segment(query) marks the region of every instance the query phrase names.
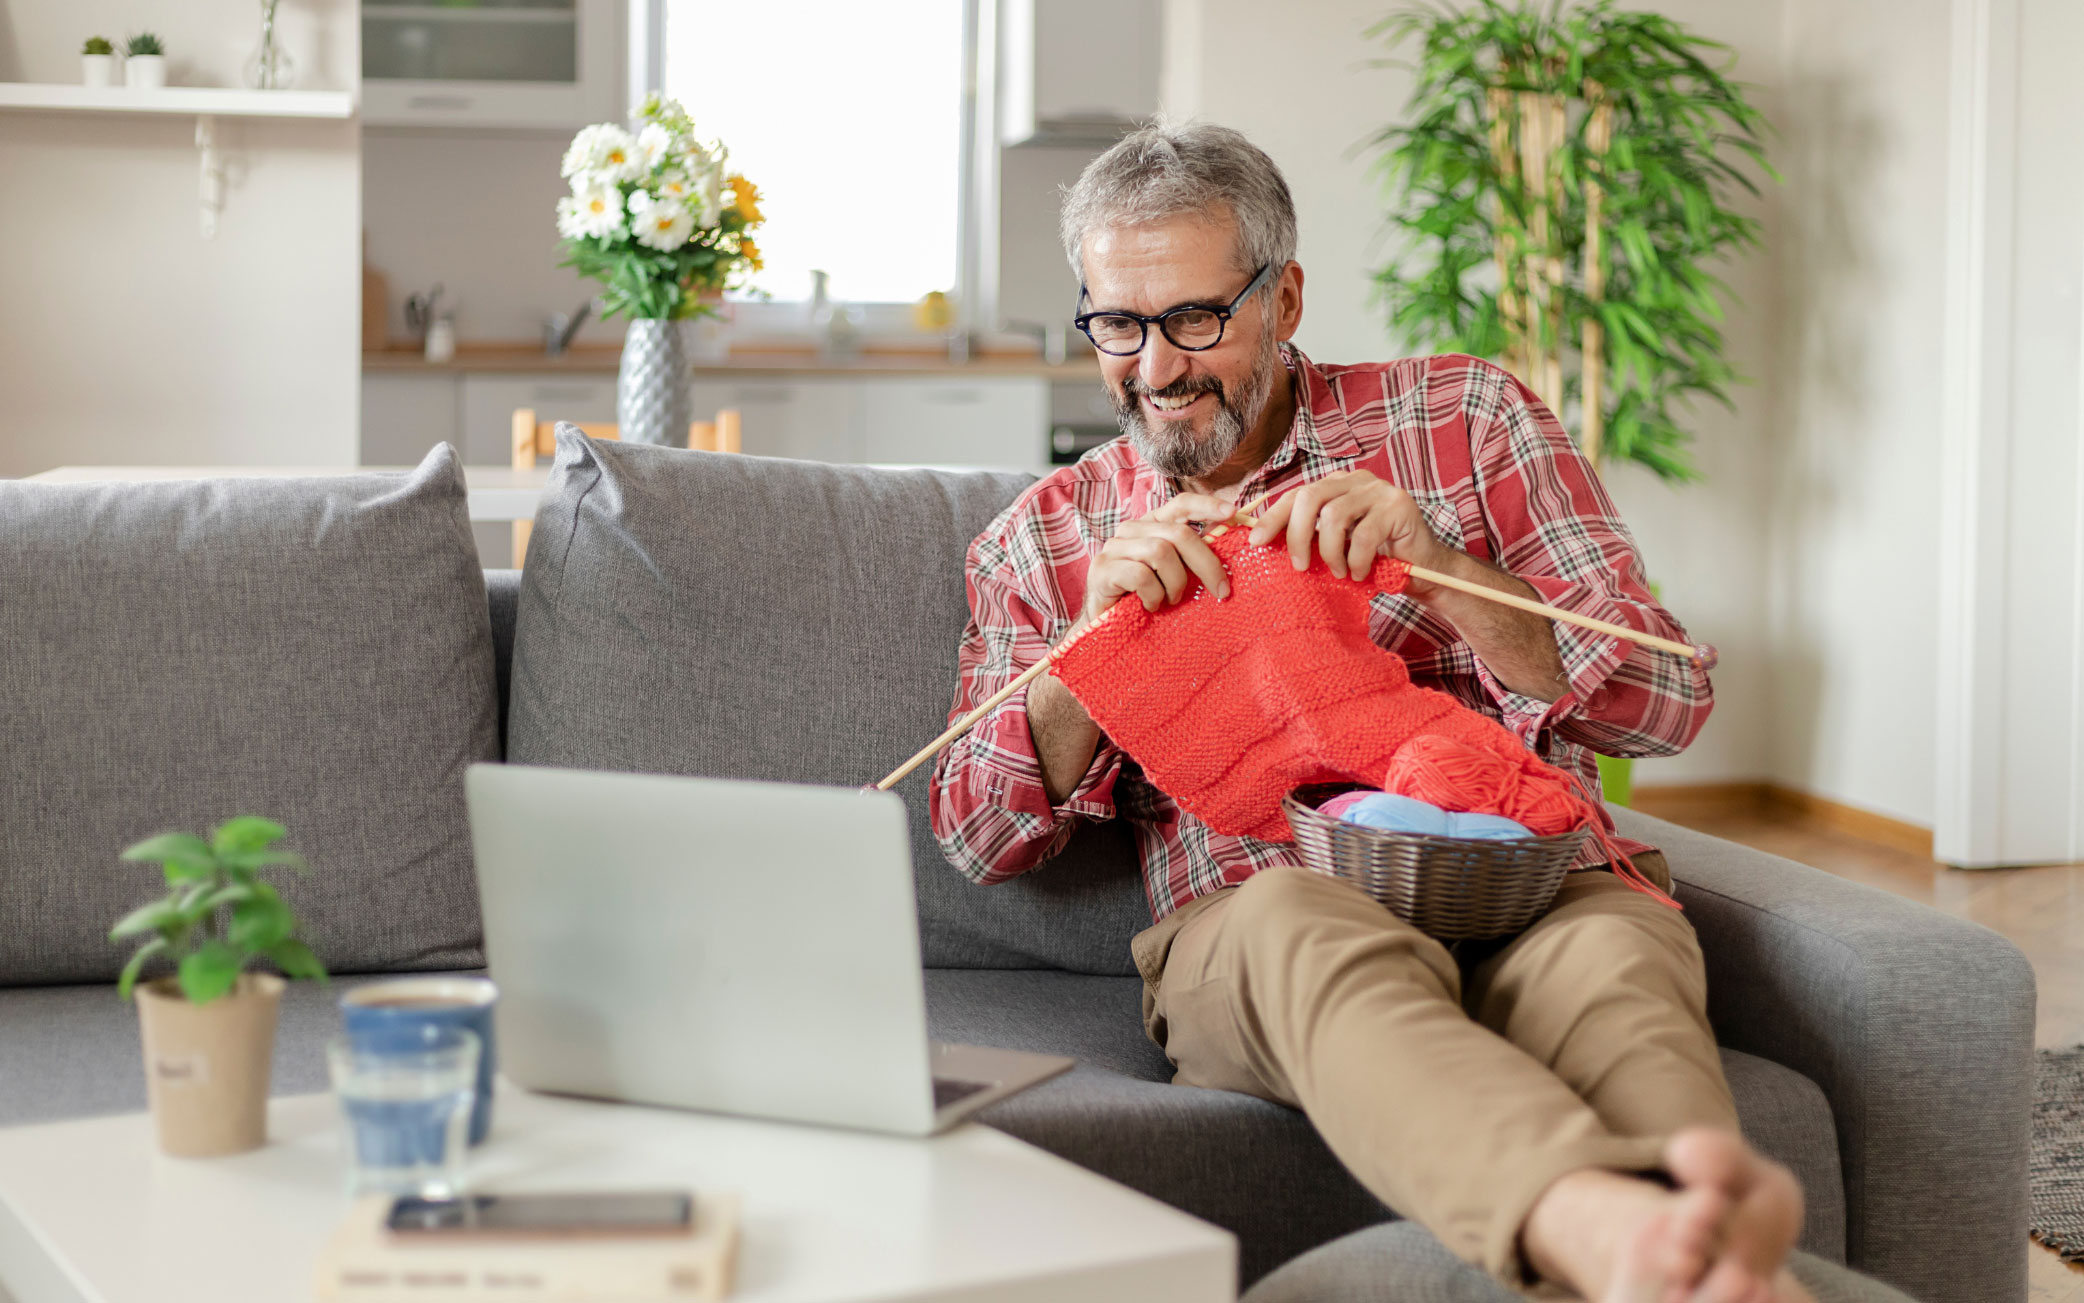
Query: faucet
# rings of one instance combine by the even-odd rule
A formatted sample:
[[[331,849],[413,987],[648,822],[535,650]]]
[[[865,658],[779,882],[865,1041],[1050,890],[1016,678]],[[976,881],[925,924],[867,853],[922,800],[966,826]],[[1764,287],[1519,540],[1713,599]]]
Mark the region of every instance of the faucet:
[[[570,314],[552,313],[544,323],[544,350],[547,355],[555,356],[566,352],[577,333],[595,310],[599,299],[588,299]]]

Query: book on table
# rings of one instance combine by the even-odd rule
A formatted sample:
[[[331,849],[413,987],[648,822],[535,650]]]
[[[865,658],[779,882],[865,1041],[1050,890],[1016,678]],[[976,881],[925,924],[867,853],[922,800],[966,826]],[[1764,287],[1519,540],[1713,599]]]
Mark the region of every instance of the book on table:
[[[709,1303],[726,1298],[732,1289],[738,1236],[737,1198],[730,1195],[702,1195],[695,1198],[693,1225],[687,1233],[616,1236],[498,1236],[397,1234],[385,1229],[390,1197],[372,1196],[358,1200],[321,1252],[314,1277],[319,1303],[479,1303],[484,1300],[658,1301]]]

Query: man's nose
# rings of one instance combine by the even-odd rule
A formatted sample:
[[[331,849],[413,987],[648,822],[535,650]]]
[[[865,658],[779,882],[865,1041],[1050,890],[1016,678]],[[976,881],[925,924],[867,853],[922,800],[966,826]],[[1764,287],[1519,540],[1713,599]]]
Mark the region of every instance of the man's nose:
[[[1186,374],[1190,365],[1186,353],[1175,346],[1155,327],[1149,331],[1138,361],[1138,375],[1142,383],[1151,390],[1160,390],[1176,382]]]

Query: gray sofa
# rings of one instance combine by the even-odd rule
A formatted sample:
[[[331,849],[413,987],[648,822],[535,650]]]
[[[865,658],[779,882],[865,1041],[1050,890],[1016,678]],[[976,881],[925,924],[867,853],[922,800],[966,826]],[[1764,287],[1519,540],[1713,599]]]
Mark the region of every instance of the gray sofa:
[[[0,905],[0,1126],[142,1107],[135,1015],[106,986],[124,956],[99,931],[155,885],[114,855],[131,838],[253,810],[282,818],[319,871],[287,885],[322,956],[343,976],[480,963],[459,774],[476,758],[845,784],[870,782],[940,729],[952,695],[966,544],[1023,486],[1023,476],[845,468],[563,439],[522,573],[476,571],[454,456],[440,449],[413,476],[114,487],[0,484]],[[2025,1298],[2026,1158],[2034,987],[2017,949],[1985,929],[1804,867],[1620,810],[1622,830],[1665,847],[1710,964],[1712,1013],[1748,1135],[1801,1176],[1810,1206],[1802,1246],[1929,1300],[1982,1303]],[[1394,1216],[1347,1176],[1300,1114],[1248,1097],[1169,1085],[1167,1061],[1142,1035],[1127,941],[1149,919],[1124,829],[1093,825],[1042,871],[997,888],[973,888],[940,857],[927,827],[924,773],[907,780],[930,1019],[939,1038],[1076,1055],[1075,1072],[991,1109],[987,1122],[1237,1233],[1246,1285],[1306,1251]],[[335,992],[296,986],[286,1002],[274,1069],[278,1092],[319,1090]],[[1376,1237],[1371,1272],[1394,1271],[1405,1240]]]

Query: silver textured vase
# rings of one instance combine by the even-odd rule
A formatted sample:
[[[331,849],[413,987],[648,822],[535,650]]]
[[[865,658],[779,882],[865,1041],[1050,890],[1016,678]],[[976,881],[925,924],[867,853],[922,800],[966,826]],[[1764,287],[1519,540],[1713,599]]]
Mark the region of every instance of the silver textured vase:
[[[692,412],[691,367],[683,321],[662,319],[635,319],[630,322],[620,362],[617,409],[620,437],[626,441],[681,448],[687,447]]]

